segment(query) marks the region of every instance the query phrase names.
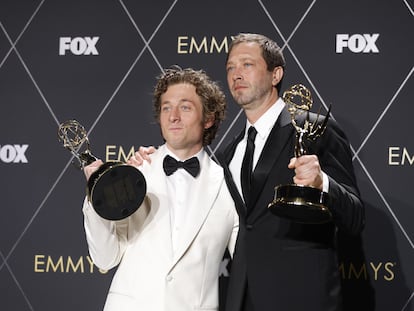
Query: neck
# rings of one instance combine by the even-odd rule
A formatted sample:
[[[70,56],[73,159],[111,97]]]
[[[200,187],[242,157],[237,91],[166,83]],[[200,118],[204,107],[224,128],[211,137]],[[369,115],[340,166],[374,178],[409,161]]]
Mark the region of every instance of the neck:
[[[254,124],[260,117],[264,115],[269,108],[276,102],[279,97],[278,96],[277,91],[271,93],[271,95],[260,102],[255,104],[244,107],[244,111],[248,120],[251,124]]]
[[[198,153],[202,148],[202,146],[200,145],[194,146],[194,147],[190,149],[186,149],[174,148],[170,145],[167,142],[167,147],[169,151],[173,153],[180,161],[183,161],[190,158]]]

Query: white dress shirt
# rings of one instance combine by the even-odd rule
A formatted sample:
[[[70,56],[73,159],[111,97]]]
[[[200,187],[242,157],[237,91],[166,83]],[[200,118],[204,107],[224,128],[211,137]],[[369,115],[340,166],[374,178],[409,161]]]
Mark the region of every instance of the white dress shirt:
[[[171,229],[172,234],[171,239],[174,252],[175,251],[178,239],[180,238],[180,232],[185,225],[186,217],[190,208],[198,208],[195,206],[189,206],[188,202],[194,186],[194,181],[198,176],[194,178],[184,169],[178,169],[171,175],[166,177],[167,188],[169,201],[170,211],[170,220],[172,231]],[[205,155],[205,151],[202,148],[195,156],[197,157],[200,163],[200,171],[201,167],[202,160]],[[167,148],[167,154],[179,161],[184,161],[188,159],[181,160]]]

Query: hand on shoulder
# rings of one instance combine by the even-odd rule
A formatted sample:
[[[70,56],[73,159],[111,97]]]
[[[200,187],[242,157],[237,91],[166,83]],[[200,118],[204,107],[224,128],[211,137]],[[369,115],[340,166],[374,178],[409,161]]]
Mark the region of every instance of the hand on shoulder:
[[[133,156],[132,156],[127,160],[127,164],[137,167],[140,166],[146,161],[151,164],[151,160],[150,155],[154,153],[156,151],[155,147],[151,146],[148,147],[140,146]]]

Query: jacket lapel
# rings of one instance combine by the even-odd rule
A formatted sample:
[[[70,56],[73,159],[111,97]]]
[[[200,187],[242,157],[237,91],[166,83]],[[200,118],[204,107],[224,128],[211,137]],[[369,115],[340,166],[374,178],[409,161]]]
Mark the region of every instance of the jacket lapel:
[[[157,151],[151,157],[152,159],[151,164],[144,162],[142,169],[143,172],[146,177],[147,187],[147,196],[149,207],[149,213],[145,220],[144,227],[146,227],[146,234],[150,234],[149,239],[159,246],[153,248],[162,251],[162,255],[170,262],[173,254],[171,236],[172,236],[171,219],[171,213],[169,203],[166,181],[166,176],[163,169],[163,159],[167,153],[164,145],[159,147]]]
[[[224,152],[218,157],[221,165],[223,167],[228,188],[235,203],[238,214],[242,217],[246,217],[247,209],[243,199],[237,188],[230,170],[229,165],[234,155],[237,146],[239,142],[243,139],[244,135],[244,131],[241,131],[226,148]]]
[[[286,146],[286,144],[294,144],[294,136],[293,138],[294,131],[292,131],[293,127],[291,125],[291,118],[289,113],[285,107],[282,111],[278,119],[272,129],[266,142],[252,175],[252,185],[249,206],[253,207],[255,204],[263,188],[269,174],[276,161],[277,162],[282,151]]]

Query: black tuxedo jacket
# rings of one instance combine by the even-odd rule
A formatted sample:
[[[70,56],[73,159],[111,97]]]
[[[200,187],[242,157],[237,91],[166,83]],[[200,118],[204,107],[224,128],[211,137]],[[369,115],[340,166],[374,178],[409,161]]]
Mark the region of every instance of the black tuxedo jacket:
[[[271,214],[268,209],[268,204],[274,199],[274,189],[276,185],[293,183],[294,172],[287,167],[289,161],[294,155],[294,145],[296,130],[292,125],[289,112],[285,108],[275,124],[266,142],[253,173],[250,200],[246,205],[236,187],[229,169],[229,165],[237,145],[245,133],[240,133],[218,158],[224,168],[226,181],[235,202],[240,218],[240,228],[231,269],[231,273],[227,295],[226,311],[241,311],[245,292],[247,286],[256,311],[289,311],[302,310],[313,311],[340,310],[341,298],[340,279],[336,251],[336,235],[338,230],[351,234],[359,234],[364,225],[364,209],[355,180],[351,152],[347,138],[334,120],[330,119],[323,135],[318,139],[307,146],[308,154],[317,154],[322,169],[329,177],[329,199],[328,206],[333,216],[333,222],[315,225],[295,223]],[[310,115],[311,122],[315,122],[315,114]]]

